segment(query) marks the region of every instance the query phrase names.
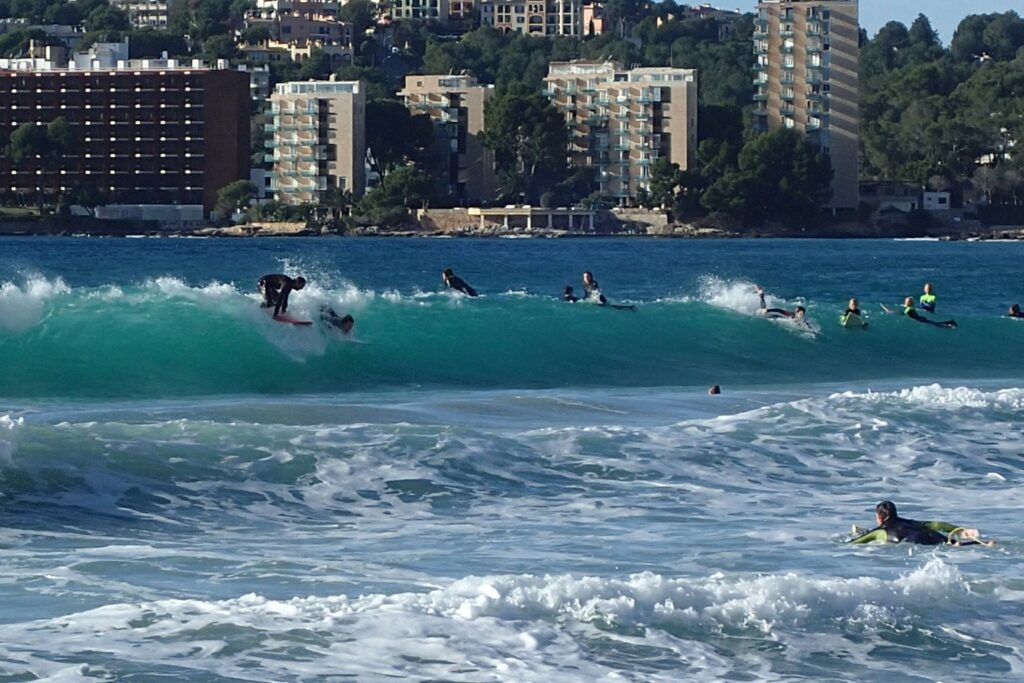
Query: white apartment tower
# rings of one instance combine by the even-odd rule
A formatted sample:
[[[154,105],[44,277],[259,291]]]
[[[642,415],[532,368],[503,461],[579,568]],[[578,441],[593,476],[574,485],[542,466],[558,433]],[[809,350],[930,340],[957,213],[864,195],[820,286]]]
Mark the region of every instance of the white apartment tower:
[[[278,84],[270,99],[272,123],[265,124],[267,160],[273,163],[270,188],[276,200],[287,204],[320,203],[331,188],[350,191],[356,199],[365,191],[365,89],[360,81],[304,81]]]
[[[649,189],[651,164],[662,156],[686,170],[697,147],[697,71],[692,69],[661,67],[625,69],[617,63],[578,60],[569,62],[553,62],[549,66],[545,92],[564,117],[571,136],[570,155],[574,166],[592,166],[597,168],[600,192],[624,202],[642,189]]]

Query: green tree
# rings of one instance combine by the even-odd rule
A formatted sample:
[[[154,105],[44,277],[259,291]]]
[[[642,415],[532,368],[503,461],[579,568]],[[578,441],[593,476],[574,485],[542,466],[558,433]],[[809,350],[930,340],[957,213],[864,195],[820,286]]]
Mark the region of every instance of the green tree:
[[[18,126],[10,135],[7,151],[7,155],[15,166],[21,165],[28,160],[37,157],[45,157],[49,152],[49,142],[46,132],[46,127],[32,122],[28,122]]]
[[[218,191],[216,204],[214,209],[216,213],[228,219],[234,212],[246,209],[251,201],[257,194],[257,189],[250,181],[239,180],[226,185]]]
[[[231,60],[238,56],[238,50],[234,39],[228,35],[214,35],[205,40],[203,46],[202,58],[207,62],[212,64],[221,59]]]
[[[130,27],[130,22],[127,13],[118,8],[109,6],[101,6],[90,12],[84,24],[87,31],[92,32],[121,31],[127,31]]]
[[[373,170],[383,179],[392,169],[412,161],[425,162],[426,151],[434,141],[434,124],[428,115],[412,115],[406,105],[394,100],[370,100],[366,106],[366,142],[369,149],[368,157]]]
[[[782,129],[752,138],[740,151],[738,169],[727,173],[707,189],[702,201],[706,208],[727,213],[742,219],[749,224],[771,221],[795,222],[812,218],[831,195],[830,184],[833,175],[828,157],[807,143],[800,134],[791,130]]]
[[[377,13],[374,4],[368,0],[350,0],[342,6],[338,14],[338,20],[351,24],[354,38],[361,35],[375,23]]]
[[[658,206],[669,209],[674,208],[677,197],[683,186],[686,179],[678,164],[670,162],[667,157],[660,157],[651,165],[649,187],[649,195],[652,208]]]
[[[568,136],[563,118],[543,95],[522,84],[513,83],[488,101],[485,107],[485,130],[482,137],[485,145],[494,151],[497,170],[505,199],[535,203],[543,192],[555,186],[568,175]]]
[[[395,226],[408,221],[408,209],[423,206],[429,200],[431,188],[431,180],[424,172],[412,166],[404,166],[393,171],[359,201],[354,210],[355,221],[364,225]]]

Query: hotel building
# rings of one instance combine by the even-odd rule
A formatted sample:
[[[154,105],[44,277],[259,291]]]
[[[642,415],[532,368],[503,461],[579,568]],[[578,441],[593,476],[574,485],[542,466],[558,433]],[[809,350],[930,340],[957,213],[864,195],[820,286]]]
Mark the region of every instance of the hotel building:
[[[829,208],[857,208],[858,202],[859,106],[859,33],[857,0],[764,0],[759,3],[753,38],[755,56],[755,112],[759,129],[765,131],[787,128],[806,134],[808,140],[830,156],[834,174]]]
[[[446,193],[459,203],[477,204],[494,200],[496,188],[493,152],[483,145],[481,138],[484,128],[484,105],[494,94],[494,85],[481,85],[471,76],[416,75],[406,77],[404,89],[398,93],[413,114],[428,114],[435,123],[435,148],[432,157],[434,164],[431,175]]]
[[[19,127],[29,123],[44,125],[62,116],[69,124],[73,135],[72,149],[59,159],[29,158],[15,166],[8,155],[0,155],[0,193],[19,197],[23,201],[49,200],[84,186],[95,188],[103,204],[201,205],[207,216],[215,204],[218,191],[231,182],[249,178],[249,75],[233,70],[206,68],[195,62],[192,67],[178,66],[174,60],[156,60],[78,69],[72,66],[24,70],[0,69],[0,129],[7,138]]]
[[[571,136],[571,160],[574,167],[591,166],[597,168],[600,193],[624,202],[642,189],[649,189],[651,164],[662,156],[686,170],[697,147],[697,72],[691,69],[661,67],[626,69],[615,62],[576,61],[550,63],[545,93],[564,117]]]
[[[354,198],[361,197],[365,189],[365,89],[360,81],[304,81],[278,84],[271,98],[270,116],[273,122],[265,124],[267,154],[265,159],[273,164],[269,188],[276,200],[287,204],[320,203],[331,188],[352,192]]]

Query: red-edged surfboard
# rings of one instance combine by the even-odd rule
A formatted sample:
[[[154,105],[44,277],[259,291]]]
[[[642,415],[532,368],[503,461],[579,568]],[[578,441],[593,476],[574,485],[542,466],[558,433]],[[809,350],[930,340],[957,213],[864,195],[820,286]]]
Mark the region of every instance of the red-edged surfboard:
[[[274,320],[283,323],[306,326],[313,325],[312,321],[293,318],[285,314],[279,314],[274,316]]]

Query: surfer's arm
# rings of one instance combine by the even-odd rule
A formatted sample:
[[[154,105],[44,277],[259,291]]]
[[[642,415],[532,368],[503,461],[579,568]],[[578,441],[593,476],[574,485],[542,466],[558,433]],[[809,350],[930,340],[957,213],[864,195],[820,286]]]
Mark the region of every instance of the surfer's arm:
[[[876,528],[861,535],[860,536],[849,541],[849,543],[856,544],[861,544],[879,542],[888,542],[888,536],[886,530],[882,528]]]

